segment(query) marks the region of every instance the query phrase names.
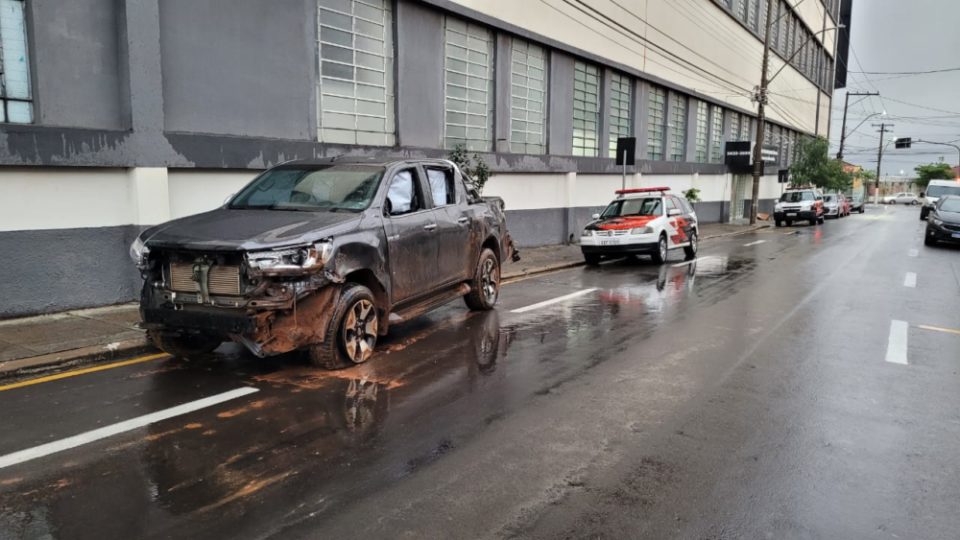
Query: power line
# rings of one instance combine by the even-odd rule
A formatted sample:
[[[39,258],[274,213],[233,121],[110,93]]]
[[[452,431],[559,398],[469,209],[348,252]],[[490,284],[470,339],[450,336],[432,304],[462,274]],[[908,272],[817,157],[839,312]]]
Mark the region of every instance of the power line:
[[[921,71],[888,72],[853,71],[848,72],[850,73],[869,75],[922,75],[938,73],[953,72],[960,71],[960,67],[956,68],[951,68],[931,70]]]

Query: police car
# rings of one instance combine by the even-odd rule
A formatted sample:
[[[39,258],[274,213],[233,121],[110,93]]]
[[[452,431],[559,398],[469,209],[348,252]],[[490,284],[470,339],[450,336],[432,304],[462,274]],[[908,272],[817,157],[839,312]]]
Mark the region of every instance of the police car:
[[[682,198],[668,193],[668,187],[650,188],[626,189],[616,191],[617,198],[600,214],[596,214],[583,231],[581,237],[581,250],[587,265],[597,265],[605,257],[614,257],[628,255],[650,255],[656,263],[662,263],[666,260],[669,250],[683,248],[687,260],[696,258],[699,228],[696,214],[689,202]]]

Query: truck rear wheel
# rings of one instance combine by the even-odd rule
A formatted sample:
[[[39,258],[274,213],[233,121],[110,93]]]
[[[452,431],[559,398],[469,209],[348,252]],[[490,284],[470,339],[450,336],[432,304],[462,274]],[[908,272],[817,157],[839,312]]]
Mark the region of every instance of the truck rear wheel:
[[[474,276],[470,283],[471,287],[471,292],[464,296],[464,300],[469,310],[482,311],[493,309],[498,299],[500,284],[500,262],[492,250],[485,247],[481,252]]]
[[[174,356],[191,359],[211,353],[223,342],[220,338],[198,333],[186,333],[166,332],[159,330],[148,330],[147,336],[151,343],[159,349]]]
[[[378,335],[378,313],[375,298],[367,287],[357,284],[347,284],[341,292],[340,300],[335,307],[333,316],[324,333],[324,339],[322,343],[311,345],[309,349],[310,362],[315,366],[331,370],[347,367],[366,362],[373,355]]]

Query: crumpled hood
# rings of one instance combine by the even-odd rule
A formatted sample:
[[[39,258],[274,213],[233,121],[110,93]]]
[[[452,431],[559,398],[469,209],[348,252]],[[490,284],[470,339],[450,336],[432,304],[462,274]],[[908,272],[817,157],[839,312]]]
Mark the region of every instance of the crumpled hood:
[[[151,228],[143,232],[141,237],[149,248],[169,248],[222,251],[246,251],[312,243],[328,236],[351,230],[360,224],[361,214],[346,212],[308,212],[258,209],[233,209],[222,208],[170,221]]]

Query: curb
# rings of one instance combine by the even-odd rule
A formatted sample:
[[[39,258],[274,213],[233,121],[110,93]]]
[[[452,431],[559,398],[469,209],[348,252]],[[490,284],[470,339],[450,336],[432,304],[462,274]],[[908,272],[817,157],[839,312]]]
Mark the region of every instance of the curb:
[[[565,269],[577,267],[586,265],[584,261],[573,261],[559,264],[532,268],[514,273],[504,274],[502,280],[504,282],[509,282],[518,280],[518,279],[544,273]]]
[[[746,234],[767,228],[771,228],[771,224],[764,224],[762,225],[758,225],[745,230],[735,231],[726,233],[722,233],[714,235],[701,237],[701,240],[708,240],[717,238],[730,237]]]
[[[97,345],[4,362],[0,364],[0,380],[42,374],[88,364],[102,363],[118,359],[133,354],[156,351],[145,336],[142,338],[113,343],[106,345]]]

